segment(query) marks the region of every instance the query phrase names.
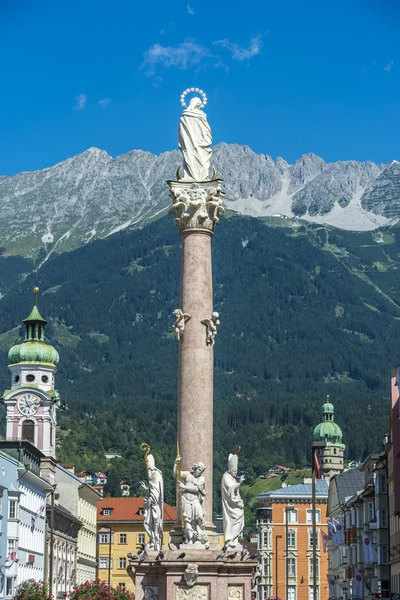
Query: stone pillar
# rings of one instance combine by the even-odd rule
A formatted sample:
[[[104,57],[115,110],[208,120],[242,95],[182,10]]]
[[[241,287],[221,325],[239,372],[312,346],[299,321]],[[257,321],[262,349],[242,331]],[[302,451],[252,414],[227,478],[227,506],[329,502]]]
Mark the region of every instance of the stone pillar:
[[[181,276],[179,322],[177,317],[177,336],[179,341],[178,416],[178,439],[182,460],[181,467],[183,471],[190,470],[194,462],[203,462],[205,466],[206,494],[205,501],[206,527],[208,535],[213,533],[212,514],[213,444],[213,351],[218,317],[213,311],[211,248],[211,238],[220,214],[223,210],[221,180],[211,180],[203,182],[169,181],[173,205],[170,212],[176,214],[175,223],[180,231],[182,243]],[[180,526],[180,511],[178,510],[178,526]]]

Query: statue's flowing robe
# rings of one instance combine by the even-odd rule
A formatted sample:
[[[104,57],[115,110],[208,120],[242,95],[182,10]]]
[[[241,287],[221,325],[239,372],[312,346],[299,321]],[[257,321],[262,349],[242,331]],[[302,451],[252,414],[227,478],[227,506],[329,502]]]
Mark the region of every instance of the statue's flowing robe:
[[[211,145],[212,141],[211,130],[205,113],[199,109],[192,109],[188,108],[182,112],[179,126],[178,137],[178,145],[183,155],[184,179],[199,181],[206,181],[209,177],[211,154]]]
[[[229,472],[225,472],[222,478],[221,483],[222,509],[223,517],[224,537],[225,543],[231,542],[231,546],[238,542],[238,539],[244,527],[244,515],[243,502],[240,495],[236,479]]]
[[[149,493],[147,502],[145,504],[144,527],[149,537],[151,542],[155,544],[155,550],[162,550],[163,516],[163,502],[164,494],[162,472],[157,471],[153,481],[149,481]]]

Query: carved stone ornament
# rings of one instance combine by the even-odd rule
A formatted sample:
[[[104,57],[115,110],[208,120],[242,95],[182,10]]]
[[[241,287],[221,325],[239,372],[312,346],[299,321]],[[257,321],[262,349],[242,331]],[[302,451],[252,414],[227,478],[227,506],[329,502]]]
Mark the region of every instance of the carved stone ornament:
[[[191,588],[178,587],[177,589],[176,600],[209,600],[209,585],[197,585]]]
[[[202,229],[213,232],[216,223],[218,223],[220,214],[224,212],[222,201],[223,194],[222,189],[222,180],[217,179],[209,181],[198,182],[169,181],[170,195],[173,204],[168,213],[175,214],[175,223],[181,232],[190,229]]]
[[[145,593],[144,600],[158,600],[158,586],[145,586]]]
[[[186,583],[189,587],[193,587],[196,583],[199,575],[198,565],[195,563],[188,563],[187,567],[184,573],[184,578]]]
[[[215,337],[217,333],[217,327],[220,325],[219,314],[218,312],[213,312],[210,319],[205,319],[200,322],[206,326],[206,342],[207,346],[214,345],[215,343]]]
[[[189,314],[185,313],[180,309],[177,309],[172,312],[175,318],[175,322],[173,328],[175,334],[178,341],[180,340],[184,332],[186,323],[191,317]]]
[[[231,600],[243,600],[244,596],[243,595],[243,586],[228,586],[228,599]]]

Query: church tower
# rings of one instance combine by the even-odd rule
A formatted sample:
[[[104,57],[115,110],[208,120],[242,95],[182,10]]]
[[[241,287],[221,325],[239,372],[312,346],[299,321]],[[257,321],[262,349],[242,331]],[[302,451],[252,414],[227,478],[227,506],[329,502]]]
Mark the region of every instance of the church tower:
[[[324,476],[330,479],[334,474],[343,472],[344,468],[344,454],[345,446],[342,442],[343,436],[342,430],[334,420],[334,408],[333,404],[329,402],[329,394],[326,402],[322,408],[322,422],[315,427],[313,437],[314,441],[323,441],[326,443],[325,448],[318,450],[318,459],[321,471]]]
[[[30,315],[23,321],[26,330],[24,343],[13,346],[10,350],[8,356],[11,375],[11,389],[4,392],[3,401],[6,407],[6,440],[26,439],[37,447],[45,456],[55,459],[56,412],[60,405],[60,397],[55,387],[55,375],[59,358],[58,352],[50,345],[44,342],[44,329],[47,321],[42,318],[37,307],[37,296],[40,288],[34,287],[35,303]]]

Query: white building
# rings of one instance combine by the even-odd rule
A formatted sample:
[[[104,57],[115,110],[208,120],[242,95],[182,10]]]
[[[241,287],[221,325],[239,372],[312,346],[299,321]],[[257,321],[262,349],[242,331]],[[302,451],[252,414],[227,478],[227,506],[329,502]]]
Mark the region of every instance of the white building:
[[[76,569],[76,575],[75,580],[77,585],[90,581],[96,578],[96,534],[97,512],[97,503],[101,499],[101,495],[88,484],[84,482],[75,475],[72,470],[69,470],[57,464],[56,474],[57,488],[57,493],[60,504],[78,518],[81,523],[81,527],[78,534],[78,539]]]

